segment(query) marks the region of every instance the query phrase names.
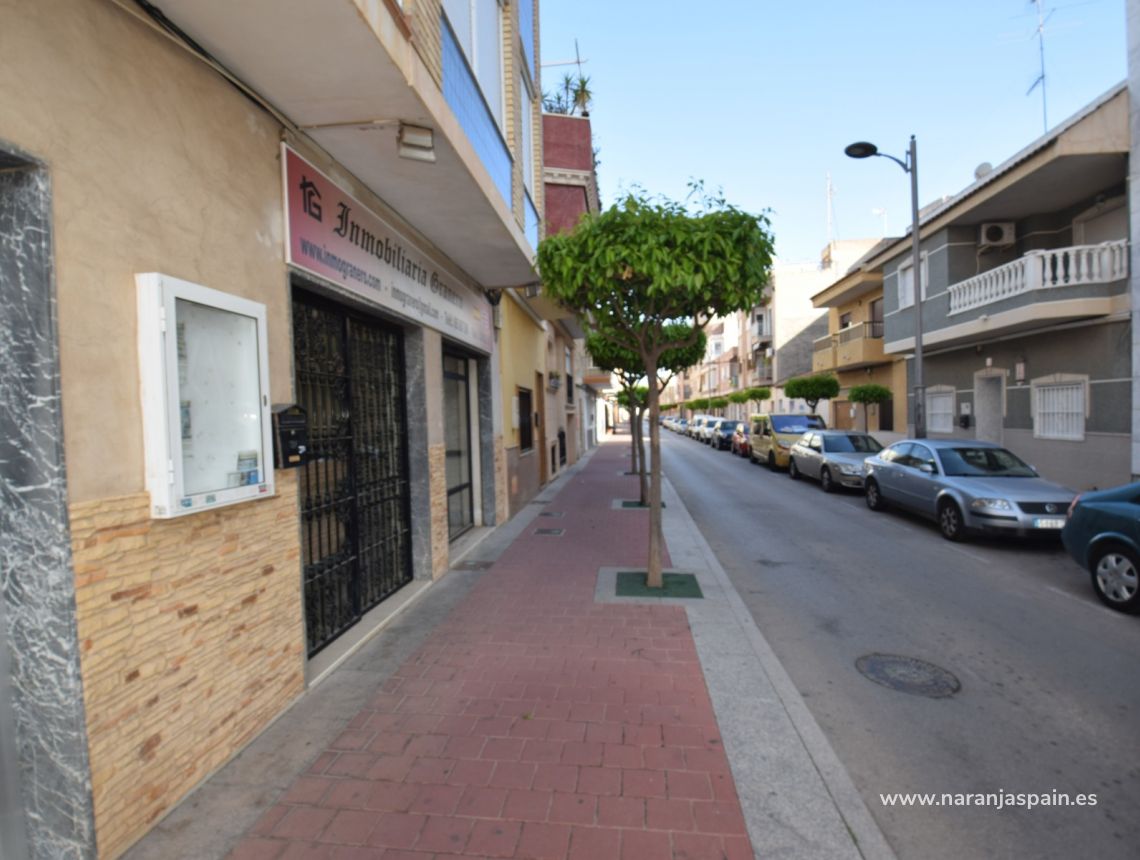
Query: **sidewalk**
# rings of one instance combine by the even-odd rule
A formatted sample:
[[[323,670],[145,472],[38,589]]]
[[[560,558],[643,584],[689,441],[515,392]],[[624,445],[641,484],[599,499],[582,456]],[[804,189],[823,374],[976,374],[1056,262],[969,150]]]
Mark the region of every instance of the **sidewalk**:
[[[376,858],[406,860],[453,857],[734,860],[773,855],[792,857],[890,857],[889,850],[838,761],[762,638],[672,489],[665,481],[667,543],[674,563],[698,574],[705,600],[644,603],[615,598],[602,569],[644,567],[648,512],[611,507],[614,500],[636,498],[636,479],[621,473],[628,468],[628,437],[615,436],[586,458],[482,544],[455,570],[301,701],[129,852],[127,858]]]

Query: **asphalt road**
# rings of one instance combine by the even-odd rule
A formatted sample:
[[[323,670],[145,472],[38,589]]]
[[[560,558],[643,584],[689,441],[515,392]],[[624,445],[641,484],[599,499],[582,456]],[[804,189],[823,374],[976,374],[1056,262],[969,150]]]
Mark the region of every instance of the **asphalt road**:
[[[932,523],[894,511],[873,513],[857,493],[824,494],[813,481],[797,481],[662,429],[662,459],[667,474],[832,744],[899,858],[1140,858],[1140,620],[1103,609],[1091,591],[1088,578],[1055,543],[982,540],[956,545],[943,540]],[[867,680],[856,670],[855,660],[873,652],[917,657],[948,670],[961,681],[961,691],[949,698],[932,699],[892,690]],[[1096,794],[1095,807],[886,806],[881,793],[1046,794]]]

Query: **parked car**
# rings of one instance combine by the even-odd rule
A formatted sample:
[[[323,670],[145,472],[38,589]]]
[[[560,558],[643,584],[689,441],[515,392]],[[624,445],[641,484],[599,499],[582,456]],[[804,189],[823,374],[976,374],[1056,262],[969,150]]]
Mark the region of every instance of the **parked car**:
[[[678,418],[673,429],[677,432],[682,434],[686,434],[688,425],[688,419],[684,418]]]
[[[788,470],[791,478],[795,480],[805,476],[818,480],[824,492],[832,492],[839,486],[863,488],[863,461],[868,457],[881,451],[884,447],[872,436],[861,431],[833,430],[808,431],[790,449]]]
[[[711,416],[706,418],[705,422],[700,427],[698,438],[703,444],[710,444],[714,427],[720,418],[715,416]]]
[[[943,536],[951,541],[963,540],[970,531],[1025,535],[1058,535],[1065,524],[1065,513],[1075,494],[1071,489],[1045,480],[1011,452],[993,443],[956,439],[899,441],[864,461],[864,489],[867,506],[877,511],[892,503],[936,520]]]
[[[750,453],[750,430],[748,422],[738,422],[732,438],[731,449],[732,454],[744,457],[749,457]]]
[[[764,463],[772,470],[788,467],[790,447],[807,431],[826,429],[826,424],[820,416],[803,414],[760,414],[752,416],[750,460],[756,463]]]
[[[696,415],[688,424],[686,432],[689,438],[700,439],[700,431],[704,424],[710,417],[702,415]]]
[[[1076,497],[1069,508],[1067,521],[1061,533],[1062,542],[1070,555],[1090,573],[1093,588],[1100,600],[1112,609],[1132,613],[1140,612],[1140,482],[1112,489],[1085,493]]]
[[[717,420],[714,424],[710,434],[709,444],[719,450],[731,449],[734,432],[739,422],[735,419],[722,418]]]

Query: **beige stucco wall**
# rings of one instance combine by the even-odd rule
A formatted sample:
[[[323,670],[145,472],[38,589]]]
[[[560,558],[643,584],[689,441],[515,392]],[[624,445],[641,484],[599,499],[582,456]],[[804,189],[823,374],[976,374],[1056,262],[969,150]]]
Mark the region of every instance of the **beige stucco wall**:
[[[158,271],[267,304],[272,401],[287,401],[291,390],[286,277],[282,259],[282,218],[277,124],[196,60],[109,3],[70,0],[9,4],[0,33],[6,79],[0,87],[0,136],[48,164],[52,185],[63,412],[70,499],[74,502],[137,493],[144,489],[142,426],[138,393],[135,272]]]
[[[532,390],[536,410],[541,401],[539,392],[535,390],[535,373],[545,369],[546,339],[543,329],[508,296],[504,296],[500,305],[503,323],[500,333],[500,363],[504,441],[506,448],[519,446],[519,430],[513,424],[513,402],[518,386]]]

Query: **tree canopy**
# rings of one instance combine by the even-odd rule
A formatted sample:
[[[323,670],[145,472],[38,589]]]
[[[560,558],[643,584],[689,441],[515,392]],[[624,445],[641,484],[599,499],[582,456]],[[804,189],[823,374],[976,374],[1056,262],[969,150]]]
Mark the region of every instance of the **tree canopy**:
[[[662,558],[659,408],[660,385],[658,370],[666,365],[667,351],[692,347],[713,317],[748,309],[762,302],[770,279],[774,242],[766,215],[745,212],[694,184],[689,205],[634,192],[603,212],[583,217],[574,230],[544,239],[538,248],[538,262],[545,290],[550,296],[583,317],[589,329],[612,345],[637,353],[649,385],[650,440],[652,472],[647,580],[651,587],[662,587]],[[680,338],[677,323],[683,324],[686,333]]]
[[[815,412],[817,405],[820,400],[833,398],[838,395],[840,388],[837,378],[829,374],[817,374],[819,375],[791,378],[784,385],[784,392],[787,397],[794,399],[803,399],[808,405],[810,411]]]

